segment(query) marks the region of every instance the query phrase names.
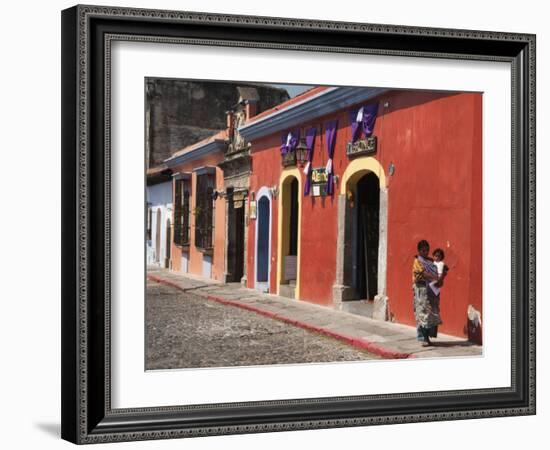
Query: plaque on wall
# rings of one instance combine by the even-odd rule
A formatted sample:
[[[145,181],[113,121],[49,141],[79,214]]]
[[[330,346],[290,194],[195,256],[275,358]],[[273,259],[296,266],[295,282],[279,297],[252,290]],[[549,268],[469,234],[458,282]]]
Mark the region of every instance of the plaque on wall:
[[[328,175],[326,172],[326,167],[320,168],[313,168],[311,172],[311,196],[327,196],[326,188],[328,179]]]
[[[354,142],[348,142],[346,149],[346,154],[350,157],[355,156],[375,153],[377,148],[377,140],[376,136],[372,136],[364,139],[358,140]]]

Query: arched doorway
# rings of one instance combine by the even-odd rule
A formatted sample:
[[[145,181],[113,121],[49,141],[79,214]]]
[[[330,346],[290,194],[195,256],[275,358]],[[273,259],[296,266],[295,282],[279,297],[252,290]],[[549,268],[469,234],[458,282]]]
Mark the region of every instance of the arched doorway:
[[[165,256],[164,267],[166,268],[170,268],[171,266],[171,232],[171,222],[169,218],[166,223],[165,242]]]
[[[335,285],[333,287],[333,300],[338,308],[380,320],[387,320],[388,300],[386,287],[387,255],[388,192],[384,169],[374,157],[359,157],[350,161],[342,177],[338,199],[338,223]]]
[[[279,275],[279,295],[294,298],[299,298],[299,243],[300,239],[299,235],[300,227],[300,184],[297,176],[293,173],[285,175],[281,183],[280,201],[279,244],[279,262],[280,266]]]
[[[355,188],[354,217],[355,224],[352,234],[352,246],[355,250],[354,261],[355,259],[354,285],[358,299],[373,300],[378,292],[378,259],[379,237],[379,215],[380,193],[378,177],[371,171],[359,179]]]
[[[271,245],[271,200],[268,189],[264,187],[258,193],[257,202],[256,236],[255,251],[255,288],[265,292],[269,292],[270,265]]]
[[[161,212],[160,208],[158,208],[156,213],[155,242],[155,259],[156,263],[160,264],[161,259]]]

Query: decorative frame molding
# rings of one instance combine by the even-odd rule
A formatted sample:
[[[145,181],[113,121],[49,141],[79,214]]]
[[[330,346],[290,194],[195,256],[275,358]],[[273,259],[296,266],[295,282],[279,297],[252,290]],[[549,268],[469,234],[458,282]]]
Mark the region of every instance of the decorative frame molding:
[[[536,40],[534,35],[510,33],[262,17],[95,6],[76,6],[62,12],[62,394],[62,438],[79,444],[259,432],[447,420],[535,414],[535,60]],[[112,410],[110,392],[110,182],[110,49],[113,40],[281,49],[509,62],[512,68],[512,262],[512,386],[504,388],[289,400],[241,403]]]

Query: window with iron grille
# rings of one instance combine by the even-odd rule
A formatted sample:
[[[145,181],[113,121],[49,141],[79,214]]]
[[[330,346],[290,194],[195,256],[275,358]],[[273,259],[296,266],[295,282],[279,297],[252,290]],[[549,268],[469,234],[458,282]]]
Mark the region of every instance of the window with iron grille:
[[[197,174],[197,192],[195,214],[195,244],[198,248],[205,249],[213,249],[214,216],[214,202],[213,195],[215,184],[215,173]]]
[[[177,245],[183,246],[189,244],[190,226],[190,210],[191,188],[190,179],[175,179],[175,190],[174,223],[174,243]]]

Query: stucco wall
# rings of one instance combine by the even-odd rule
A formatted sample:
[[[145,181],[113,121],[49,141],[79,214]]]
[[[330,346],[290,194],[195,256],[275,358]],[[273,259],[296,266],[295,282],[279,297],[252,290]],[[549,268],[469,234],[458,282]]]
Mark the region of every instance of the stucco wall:
[[[407,300],[412,298],[410,286],[410,267],[419,239],[428,239],[432,248],[441,247],[446,253],[445,261],[451,269],[441,293],[441,307],[444,324],[440,330],[458,335],[465,335],[466,313],[469,303],[481,311],[481,206],[481,94],[465,94],[435,97],[418,94],[408,97],[396,95],[389,98],[393,113],[388,114],[388,120],[381,119],[380,124],[384,126],[385,167],[389,159],[394,157],[395,175],[388,180],[389,215],[388,234],[388,293],[393,318],[398,322],[414,324],[414,318]]]
[[[211,277],[216,280],[222,280],[224,275],[225,267],[224,255],[225,251],[225,200],[220,197],[215,201],[214,222],[214,235],[213,239],[214,245],[213,253],[211,257],[212,263]],[[182,172],[192,172],[192,181],[191,212],[196,208],[197,176],[193,170],[204,166],[211,166],[216,167],[216,190],[220,191],[224,191],[223,171],[216,165],[223,160],[223,152],[217,151],[181,165],[172,168],[173,173]],[[188,272],[196,275],[203,276],[203,265],[205,257],[204,253],[195,247],[195,216],[192,212],[190,219],[190,245],[185,248],[172,244],[172,268],[176,271],[182,271],[183,267],[181,261],[183,251],[188,255],[189,260],[188,265]]]

